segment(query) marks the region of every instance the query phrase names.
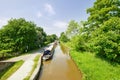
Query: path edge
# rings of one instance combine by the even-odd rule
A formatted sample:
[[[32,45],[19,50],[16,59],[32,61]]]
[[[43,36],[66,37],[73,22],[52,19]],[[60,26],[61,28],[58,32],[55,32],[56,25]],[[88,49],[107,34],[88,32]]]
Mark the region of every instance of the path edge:
[[[41,54],[36,68],[33,73],[31,77],[30,76],[30,80],[37,80],[37,79],[39,76],[42,66],[42,54]]]

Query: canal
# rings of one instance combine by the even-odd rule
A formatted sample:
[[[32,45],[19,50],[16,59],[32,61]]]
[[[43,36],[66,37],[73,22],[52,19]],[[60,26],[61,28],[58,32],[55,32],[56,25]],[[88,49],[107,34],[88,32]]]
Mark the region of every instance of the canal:
[[[43,60],[43,64],[41,72],[39,76],[39,79],[37,80],[81,80],[82,75],[81,74],[80,72],[73,61],[69,55],[68,49],[67,51],[62,45],[61,47],[58,45],[55,50],[54,55],[52,60],[44,61]]]

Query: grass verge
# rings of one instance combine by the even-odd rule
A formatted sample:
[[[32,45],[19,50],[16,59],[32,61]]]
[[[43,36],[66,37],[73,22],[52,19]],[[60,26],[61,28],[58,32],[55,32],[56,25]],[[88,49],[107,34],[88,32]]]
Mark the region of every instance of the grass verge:
[[[2,72],[0,72],[0,80],[7,80],[7,78],[9,78],[16,70],[17,72],[17,68],[18,70],[24,62],[25,61],[20,60],[22,61],[19,61],[15,63],[11,66]]]
[[[82,71],[83,75],[83,80],[120,80],[120,66],[119,64],[113,65],[106,61],[99,58],[94,55],[95,54],[85,52],[81,53],[76,51],[71,51],[70,54],[73,59],[77,65],[80,70]]]
[[[29,80],[34,71],[37,66],[40,56],[41,55],[37,55],[34,60],[34,64],[32,69],[30,73],[28,74],[26,78],[23,79],[25,80]]]

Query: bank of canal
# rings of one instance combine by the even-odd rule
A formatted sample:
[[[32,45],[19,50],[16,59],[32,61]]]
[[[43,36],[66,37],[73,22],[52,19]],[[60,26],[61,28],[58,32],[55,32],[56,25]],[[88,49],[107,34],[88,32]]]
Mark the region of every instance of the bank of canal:
[[[64,47],[61,47],[58,45],[55,50],[54,54],[53,59],[48,61],[44,61],[43,64],[41,72],[38,80],[82,80],[82,76],[80,72],[69,55],[70,54],[66,52],[63,48]]]

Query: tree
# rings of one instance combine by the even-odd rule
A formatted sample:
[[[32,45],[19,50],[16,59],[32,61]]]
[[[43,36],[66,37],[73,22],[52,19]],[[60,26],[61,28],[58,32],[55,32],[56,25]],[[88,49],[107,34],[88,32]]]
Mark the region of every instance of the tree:
[[[69,41],[68,37],[66,36],[64,32],[62,32],[59,39],[60,41],[67,42]]]
[[[85,24],[85,28],[88,39],[89,38],[87,42],[88,46],[90,50],[90,51],[94,51],[98,54],[108,59],[113,61],[120,62],[119,45],[119,38],[120,38],[118,34],[120,34],[119,32],[120,28],[120,22],[119,24],[120,16],[120,0],[96,0],[96,2],[95,2],[93,7],[90,8],[86,11],[91,15],[88,18],[87,22]]]
[[[4,45],[1,47],[4,51],[4,49],[12,49],[13,52],[19,51],[21,52],[25,52],[26,50],[30,50],[35,48],[35,41],[37,36],[35,35],[37,35],[35,27],[37,26],[32,22],[27,21],[23,18],[19,18],[21,19],[11,19],[9,20],[7,25],[3,26],[2,31],[2,33],[0,33],[1,37],[1,41],[0,42]]]
[[[49,34],[46,38],[47,42],[46,40],[46,44],[53,42],[59,38],[54,34],[50,35]]]
[[[94,6],[88,9],[87,8],[87,13],[91,14],[90,15],[88,18],[88,20],[86,24],[88,24],[85,26],[89,27],[89,30],[92,31],[93,31],[97,28],[101,26],[104,22],[108,20],[112,17],[120,17],[120,7],[119,9],[120,4],[120,0],[96,0],[96,3],[95,1]]]
[[[69,23],[68,27],[66,31],[66,35],[70,38],[75,35],[79,32],[79,25],[75,20],[71,20]]]
[[[86,51],[87,47],[86,49],[86,43],[84,37],[83,36],[85,35],[78,35],[74,36],[71,40],[71,44],[72,48],[78,51]]]
[[[7,32],[3,29],[1,29],[0,32],[0,51],[5,50],[11,50],[12,52],[13,48],[12,46],[14,46],[13,38],[12,40],[9,36],[5,36],[9,33]]]
[[[120,32],[120,18],[116,17],[115,17],[113,18],[112,18],[107,21],[97,30],[95,31],[98,31],[93,33],[95,33],[94,36],[94,49],[96,50],[97,54],[101,55],[101,56],[105,57],[110,60],[118,62],[120,62],[120,34],[119,36]],[[97,33],[99,34],[96,34]]]
[[[45,45],[45,43],[44,43],[46,40],[46,36],[47,36],[43,29],[44,28],[38,27],[36,27],[37,36],[36,45],[40,47]]]

